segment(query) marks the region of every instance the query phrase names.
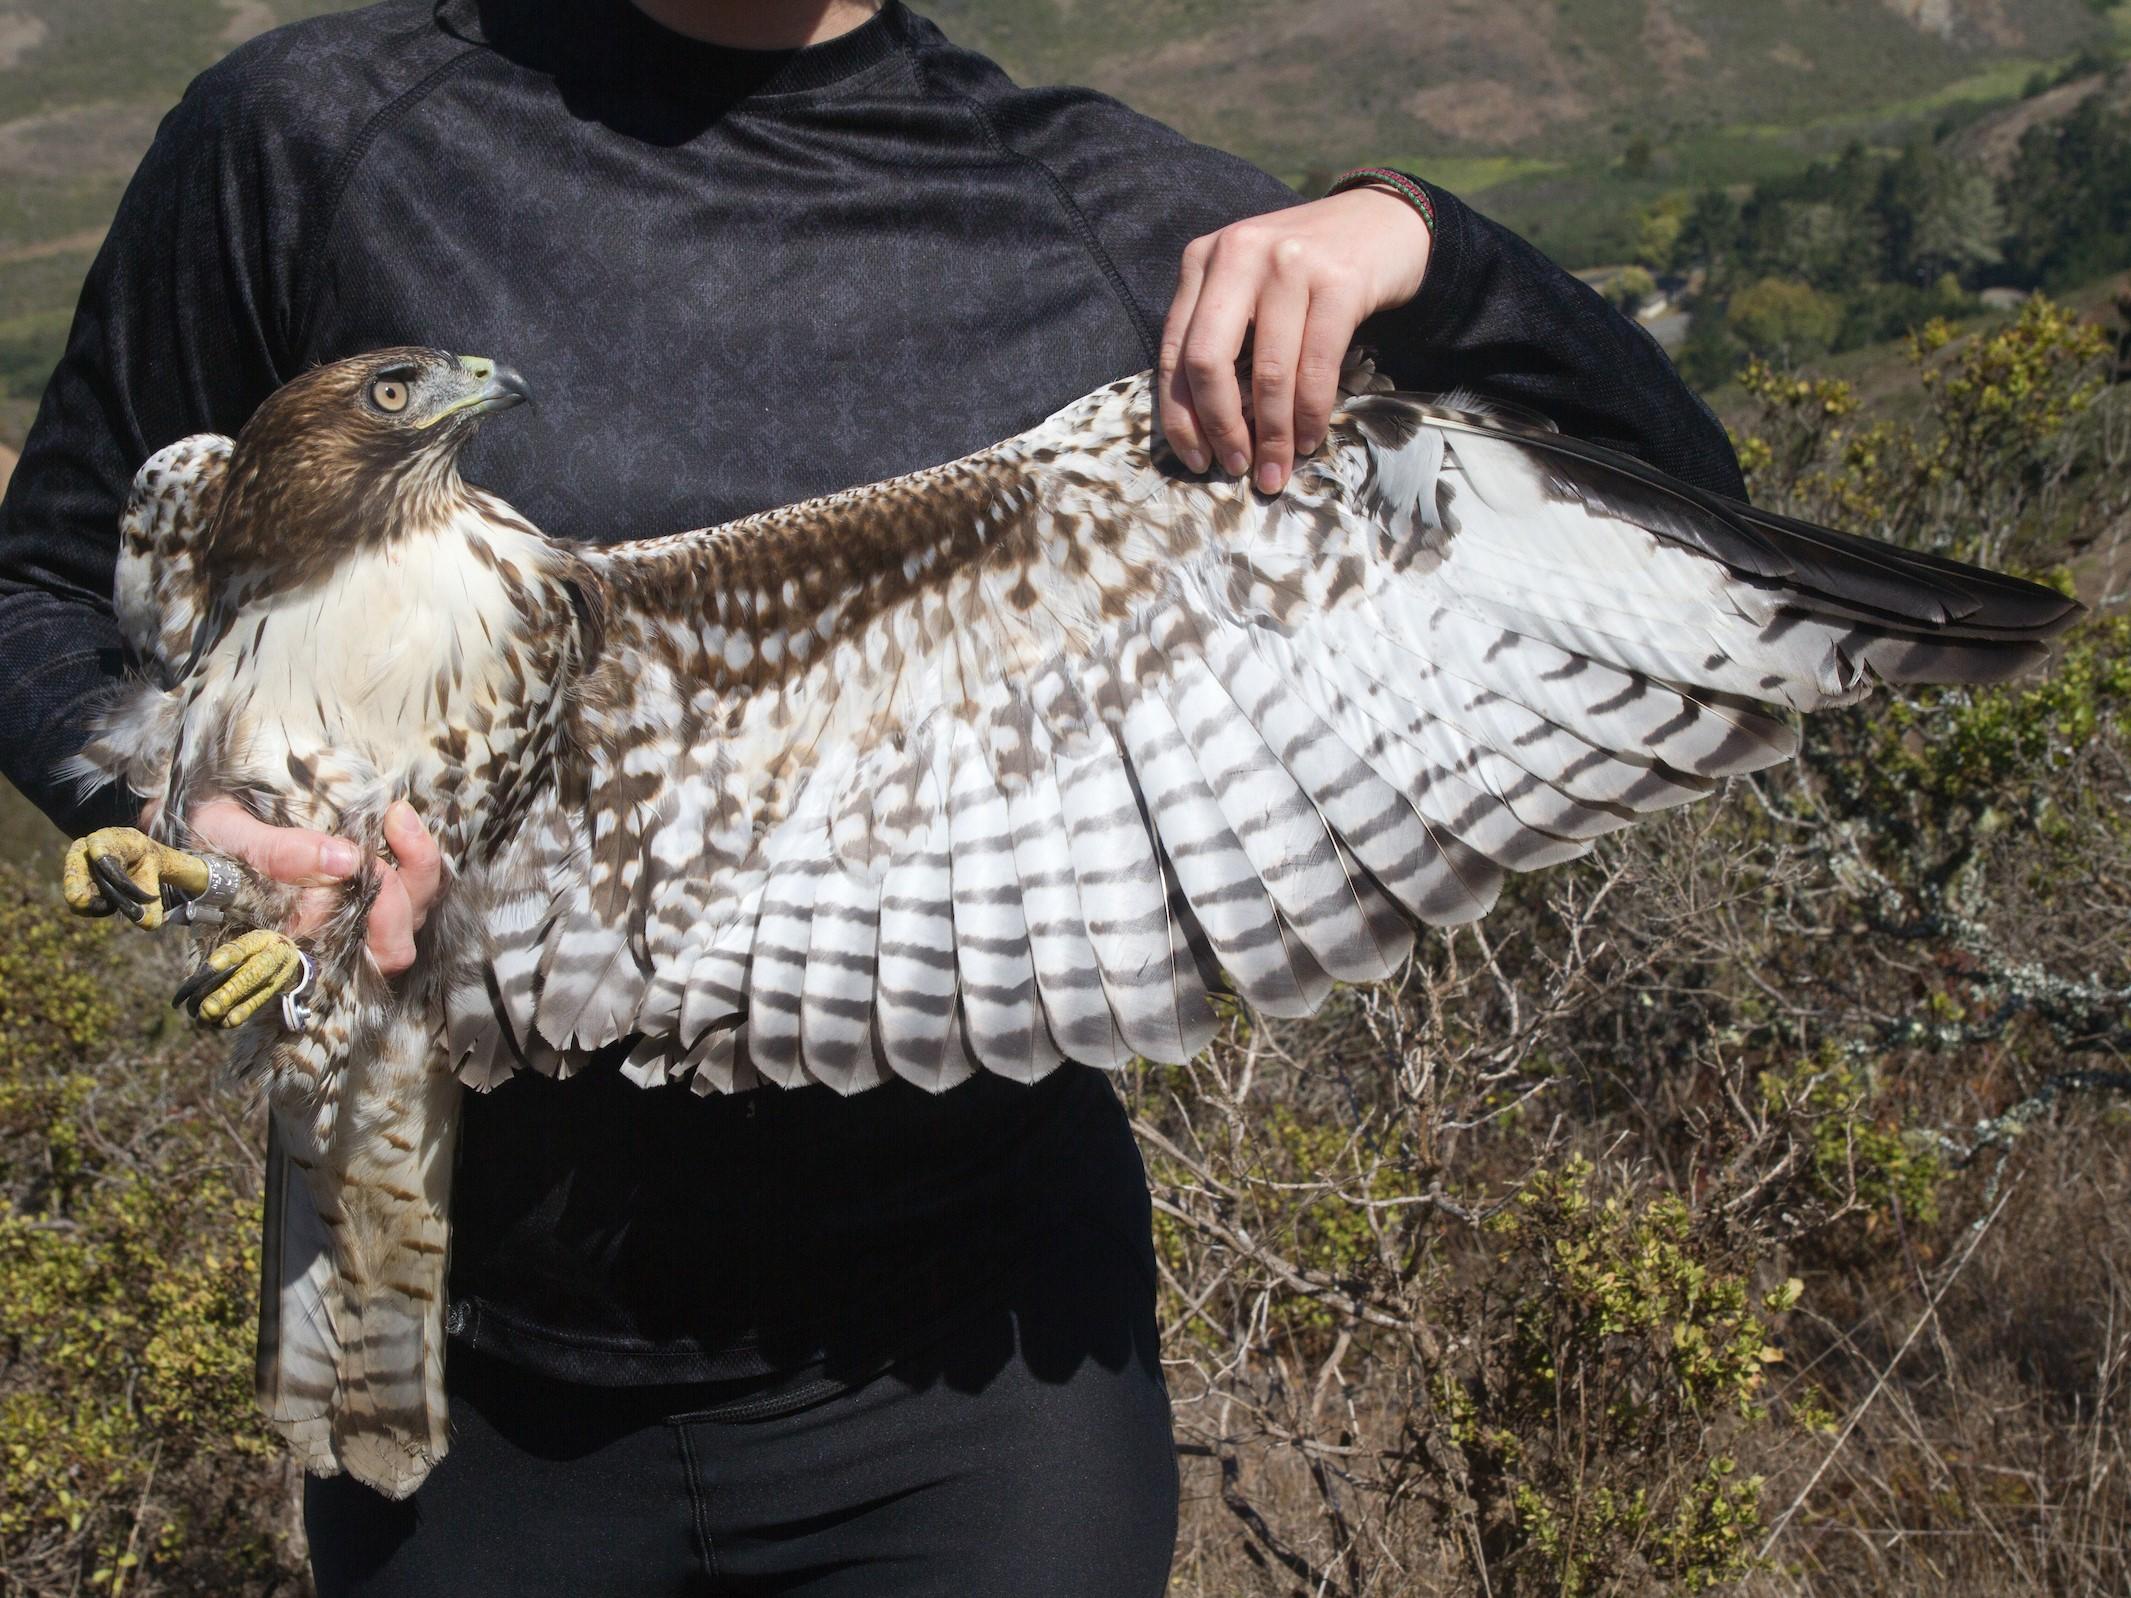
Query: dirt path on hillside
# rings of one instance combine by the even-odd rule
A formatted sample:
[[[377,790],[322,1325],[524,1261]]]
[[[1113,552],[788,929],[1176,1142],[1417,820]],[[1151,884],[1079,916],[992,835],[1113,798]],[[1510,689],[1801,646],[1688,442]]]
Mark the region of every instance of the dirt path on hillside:
[[[105,227],[96,227],[0,251],[0,267],[75,253],[89,253],[99,247],[107,232]]]

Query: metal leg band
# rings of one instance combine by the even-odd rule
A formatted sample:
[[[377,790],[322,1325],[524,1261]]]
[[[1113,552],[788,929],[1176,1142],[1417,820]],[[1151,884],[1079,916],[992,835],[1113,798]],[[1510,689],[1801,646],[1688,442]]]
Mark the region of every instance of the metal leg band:
[[[316,970],[315,963],[309,954],[299,950],[298,954],[303,972],[298,983],[281,997],[280,1004],[284,1031],[303,1032],[309,1023],[307,1009],[300,998],[312,985]]]
[[[222,909],[234,900],[243,878],[235,862],[221,856],[203,856],[208,872],[208,884],[199,894],[187,896],[166,883],[163,892],[167,920],[182,925],[220,923]]]

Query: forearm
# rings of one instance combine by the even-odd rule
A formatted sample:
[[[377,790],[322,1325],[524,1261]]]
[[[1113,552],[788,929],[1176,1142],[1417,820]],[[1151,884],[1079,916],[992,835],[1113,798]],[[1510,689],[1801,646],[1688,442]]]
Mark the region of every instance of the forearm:
[[[1684,383],[1654,339],[1523,240],[1440,189],[1423,183],[1436,207],[1436,237],[1421,290],[1410,302],[1366,321],[1360,338],[1377,349],[1385,369],[1404,387],[1443,392],[1458,388],[1519,403],[1545,414],[1575,436],[1624,450],[1689,483],[1734,497],[1745,497],[1738,464],[1721,424]]]
[[[120,519],[134,473],[152,452],[190,433],[233,432],[278,379],[270,335],[289,299],[283,260],[301,236],[270,219],[308,215],[308,189],[285,172],[296,145],[273,130],[237,83],[218,67],[165,119],[92,262],[60,362],[50,378],[0,510],[0,772],[66,831],[137,821],[137,802],[117,784],[84,799],[60,768],[87,743],[91,723],[124,671],[121,637],[112,609]]]
[[[77,784],[61,775],[61,766],[87,742],[91,719],[120,672],[121,644],[115,620],[96,608],[38,591],[0,592],[0,680],[8,684],[0,703],[0,772],[68,835],[78,836],[102,826],[132,824],[137,818],[138,800],[112,785],[84,798]]]

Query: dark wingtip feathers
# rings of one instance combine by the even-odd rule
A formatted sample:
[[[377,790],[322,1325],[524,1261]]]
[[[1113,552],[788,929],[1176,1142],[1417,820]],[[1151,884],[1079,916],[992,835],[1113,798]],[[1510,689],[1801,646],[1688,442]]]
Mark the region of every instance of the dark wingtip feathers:
[[[1827,528],[1736,501],[1673,479],[1634,457],[1524,421],[1451,401],[1401,394],[1369,397],[1347,407],[1368,437],[1398,435],[1391,413],[1402,411],[1409,427],[1426,424],[1513,440],[1536,456],[1555,490],[1701,553],[1747,577],[1796,594],[1809,608],[1839,615],[1893,635],[1862,656],[1887,680],[1897,682],[1987,682],[2016,676],[2047,657],[2045,641],[2066,629],[2085,607],[2050,587],[1945,557]]]

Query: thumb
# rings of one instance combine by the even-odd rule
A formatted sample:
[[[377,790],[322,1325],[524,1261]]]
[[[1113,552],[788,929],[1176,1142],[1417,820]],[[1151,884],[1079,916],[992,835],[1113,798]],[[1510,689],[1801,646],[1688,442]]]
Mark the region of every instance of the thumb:
[[[216,799],[197,807],[189,817],[193,833],[218,850],[242,860],[255,870],[277,882],[300,886],[331,886],[355,876],[362,866],[362,854],[352,841],[310,829],[274,826],[257,819],[232,800]]]

